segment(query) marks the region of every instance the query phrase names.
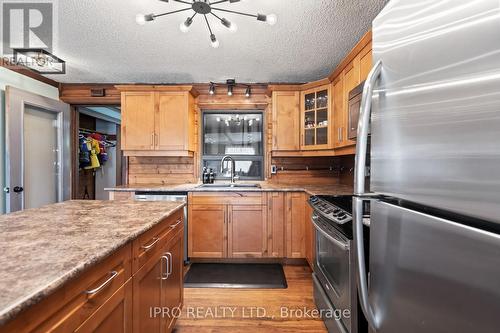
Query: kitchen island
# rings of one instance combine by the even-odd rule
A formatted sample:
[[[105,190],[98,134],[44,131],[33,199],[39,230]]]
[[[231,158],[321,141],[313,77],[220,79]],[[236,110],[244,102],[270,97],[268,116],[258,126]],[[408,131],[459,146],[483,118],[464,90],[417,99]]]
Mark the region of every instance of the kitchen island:
[[[183,220],[182,209],[185,203],[171,202],[69,201],[6,215],[0,217],[0,325],[0,332],[65,331],[104,332],[111,326],[115,332],[127,331],[138,324],[137,331],[144,331],[162,325],[173,328],[174,318],[168,318],[163,321],[145,318],[149,313],[149,306],[182,306],[182,274]],[[132,321],[132,309],[137,318]]]

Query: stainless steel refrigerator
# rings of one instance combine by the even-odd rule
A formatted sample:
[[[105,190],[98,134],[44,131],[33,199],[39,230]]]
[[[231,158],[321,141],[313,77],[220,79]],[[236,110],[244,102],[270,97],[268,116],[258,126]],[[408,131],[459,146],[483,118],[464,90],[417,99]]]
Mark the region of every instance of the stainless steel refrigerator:
[[[373,332],[389,333],[500,332],[500,0],[391,0],[373,22],[373,54],[374,66],[365,84],[359,123],[355,178],[355,197],[353,206],[359,292],[361,304]],[[369,265],[365,266],[361,205],[366,199],[371,201]],[[367,169],[371,173],[367,184]]]

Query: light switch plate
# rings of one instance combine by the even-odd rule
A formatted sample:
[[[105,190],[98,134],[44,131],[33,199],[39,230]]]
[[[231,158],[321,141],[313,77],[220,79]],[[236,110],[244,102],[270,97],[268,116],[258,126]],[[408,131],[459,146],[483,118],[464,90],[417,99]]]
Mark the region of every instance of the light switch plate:
[[[275,165],[271,165],[271,174],[276,174],[277,172],[277,166]]]

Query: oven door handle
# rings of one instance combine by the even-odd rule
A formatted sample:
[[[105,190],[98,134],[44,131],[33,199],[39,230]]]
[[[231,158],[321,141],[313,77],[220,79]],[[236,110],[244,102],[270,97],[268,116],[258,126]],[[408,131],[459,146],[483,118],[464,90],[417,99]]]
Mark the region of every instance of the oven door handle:
[[[339,247],[345,251],[349,250],[349,245],[333,237],[326,232],[321,227],[317,222],[318,216],[313,215],[312,218],[312,222],[316,230],[318,231],[325,237]]]

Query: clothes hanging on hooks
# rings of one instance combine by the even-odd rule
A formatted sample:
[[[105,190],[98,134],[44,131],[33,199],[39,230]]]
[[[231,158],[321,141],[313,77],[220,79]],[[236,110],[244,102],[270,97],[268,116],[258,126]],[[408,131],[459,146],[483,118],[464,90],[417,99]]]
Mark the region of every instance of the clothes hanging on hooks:
[[[92,169],[94,170],[104,165],[109,159],[106,149],[112,147],[116,147],[116,142],[113,142],[107,139],[107,135],[104,134],[83,129],[80,129],[79,134],[79,162],[81,169]]]

